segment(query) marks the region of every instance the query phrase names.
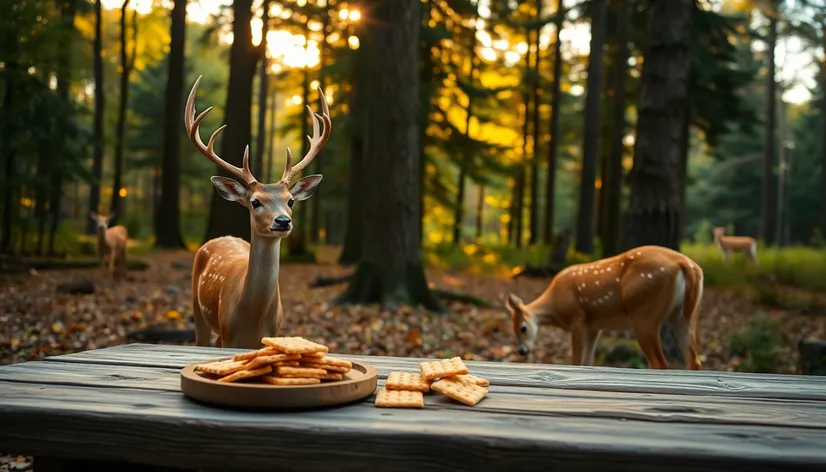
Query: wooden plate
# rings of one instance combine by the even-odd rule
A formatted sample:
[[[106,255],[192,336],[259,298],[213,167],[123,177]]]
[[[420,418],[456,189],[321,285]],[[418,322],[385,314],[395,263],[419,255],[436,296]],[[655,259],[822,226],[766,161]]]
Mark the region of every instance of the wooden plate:
[[[324,407],[345,404],[365,399],[375,392],[377,385],[377,369],[367,364],[352,362],[352,370],[344,375],[342,380],[325,382],[313,385],[274,385],[263,383],[223,383],[204,376],[194,370],[195,365],[211,361],[204,361],[185,366],[181,372],[181,390],[187,396],[195,400],[213,405],[238,408],[253,408],[282,409]]]

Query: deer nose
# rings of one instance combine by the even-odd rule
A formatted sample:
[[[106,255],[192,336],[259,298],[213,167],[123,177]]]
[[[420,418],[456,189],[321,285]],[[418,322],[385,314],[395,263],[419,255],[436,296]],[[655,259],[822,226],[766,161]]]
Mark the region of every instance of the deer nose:
[[[291,223],[291,219],[289,217],[285,216],[279,216],[274,219],[274,223],[276,227],[283,228],[287,228],[289,227]]]
[[[518,353],[523,356],[527,355],[529,351],[527,347],[523,345],[520,345],[518,348]]]

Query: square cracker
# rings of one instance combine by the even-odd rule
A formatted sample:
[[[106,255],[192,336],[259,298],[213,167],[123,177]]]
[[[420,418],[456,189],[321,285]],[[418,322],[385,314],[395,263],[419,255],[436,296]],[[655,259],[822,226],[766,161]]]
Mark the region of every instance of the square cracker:
[[[339,373],[329,373],[325,374],[276,374],[282,378],[313,378],[321,380],[342,380],[343,376]]]
[[[264,344],[285,353],[300,354],[320,351],[325,353],[329,350],[327,346],[310,341],[302,337],[263,337],[260,341]]]
[[[326,370],[318,368],[300,367],[276,366],[276,373],[279,375],[288,375],[306,377],[323,376],[328,373]]]
[[[246,361],[223,360],[221,361],[214,361],[196,365],[194,369],[197,371],[221,376],[225,376],[244,369]]]
[[[322,364],[350,369],[352,368],[352,362],[348,360],[327,356],[325,355],[321,357],[304,357],[302,354],[301,362],[309,364]]]
[[[488,389],[475,384],[472,384],[454,377],[447,377],[431,384],[431,389],[469,406],[473,406],[483,399],[488,394]]]
[[[267,373],[271,372],[272,369],[270,365],[253,370],[241,370],[227,376],[221,378],[216,381],[221,382],[233,382],[244,379],[256,377],[263,375]]]
[[[297,358],[297,356],[288,354],[274,354],[276,355],[262,356],[256,357],[250,360],[245,366],[245,370],[253,370],[261,367],[267,365],[288,361],[292,361]]]
[[[438,378],[451,377],[456,375],[467,374],[469,373],[468,369],[461,358],[457,356],[452,358],[424,362],[420,363],[420,367],[423,379],[427,381],[431,381]]]
[[[304,368],[314,368],[323,369],[331,373],[340,373],[344,374],[349,372],[351,369],[347,367],[343,367],[330,365],[327,364],[309,363],[302,360],[299,365]]]
[[[429,382],[425,381],[420,373],[414,373],[394,371],[389,374],[385,382],[385,388],[389,390],[402,390],[426,392],[430,392],[430,387]]]
[[[377,393],[375,399],[374,407],[401,408],[423,408],[424,404],[423,393],[418,391],[388,390],[381,388]]]
[[[468,383],[477,385],[483,387],[488,387],[490,384],[489,380],[481,377],[476,376],[472,374],[463,374],[455,376],[455,378]]]
[[[312,385],[320,383],[320,379],[314,378],[286,378],[267,375],[262,377],[264,382],[275,385]]]
[[[236,354],[232,359],[236,361],[241,360],[250,360],[257,357],[274,355],[279,354],[284,354],[271,347],[266,347],[257,350]]]

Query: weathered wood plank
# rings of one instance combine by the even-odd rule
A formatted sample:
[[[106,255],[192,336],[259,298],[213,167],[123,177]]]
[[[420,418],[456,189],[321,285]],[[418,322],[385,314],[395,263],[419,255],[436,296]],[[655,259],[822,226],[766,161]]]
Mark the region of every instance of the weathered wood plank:
[[[240,467],[263,471],[278,463],[286,470],[308,471],[351,470],[480,470],[492,470],[506,465],[513,470],[552,470],[659,471],[663,470],[702,471],[824,470],[826,431],[769,427],[705,425],[559,417],[553,419],[527,414],[468,413],[466,409],[388,410],[364,402],[341,408],[298,413],[272,413],[233,411],[204,407],[175,393],[122,388],[108,389],[3,383],[0,407],[0,443],[4,449],[26,454],[81,458],[94,454],[97,460],[119,460],[171,467]]]
[[[677,370],[657,371],[645,369],[626,369],[606,367],[585,367],[557,365],[466,361],[471,370],[499,385],[638,393],[657,393],[813,400],[826,401],[826,377],[791,375],[779,375]],[[180,369],[186,364],[234,354],[243,350],[209,348],[185,346],[165,346],[146,344],[131,344],[104,349],[46,358],[49,362],[72,362],[143,366]],[[371,363],[385,377],[390,370],[418,371],[420,359],[392,357],[344,355],[350,359]]]
[[[791,428],[805,428],[826,429],[826,409],[822,402],[805,401],[654,394],[643,395],[621,392],[551,389],[517,386],[502,386],[493,384],[487,398],[473,408],[468,409],[438,394],[426,395],[426,404],[435,408],[463,409],[470,414],[482,412],[528,414],[540,416],[560,416],[622,419],[658,422],[672,422],[743,425],[783,426]],[[28,362],[0,367],[0,388],[7,382],[105,388],[132,388],[180,393],[179,371],[170,369],[49,362]],[[385,384],[382,378],[378,386]]]

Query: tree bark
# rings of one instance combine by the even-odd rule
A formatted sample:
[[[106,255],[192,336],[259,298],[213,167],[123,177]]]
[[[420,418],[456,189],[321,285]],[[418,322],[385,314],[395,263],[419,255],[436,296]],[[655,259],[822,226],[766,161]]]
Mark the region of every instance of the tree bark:
[[[613,77],[614,100],[612,113],[613,129],[610,155],[608,160],[607,179],[603,179],[603,186],[602,190],[605,194],[606,215],[605,241],[603,241],[603,256],[611,256],[618,253],[620,234],[620,215],[621,185],[623,173],[622,162],[624,151],[623,139],[625,132],[626,98],[626,86],[627,66],[629,53],[628,46],[628,33],[629,11],[628,0],[618,0],[617,16],[618,20],[617,31],[617,47],[615,51]]]
[[[762,234],[765,245],[770,246],[774,245],[776,228],[774,202],[775,204],[774,187],[774,167],[776,147],[776,100],[777,96],[775,74],[775,51],[778,33],[777,28],[778,16],[777,1],[769,0],[769,10],[765,13],[769,18],[768,38],[766,46],[767,73],[766,80],[766,123],[764,149],[762,203]]]
[[[540,50],[540,35],[538,29],[535,34],[535,39],[534,43],[535,51],[532,69],[534,76],[532,80],[532,98],[533,102],[532,127],[533,134],[532,139],[531,171],[530,192],[529,223],[530,232],[528,241],[529,245],[533,245],[537,244],[540,238],[539,205],[539,162],[538,158],[539,154],[540,90],[539,86],[541,57]],[[543,7],[543,0],[536,0],[536,7],[535,18],[539,20]]]
[[[366,171],[370,185],[365,187],[369,197],[364,201],[367,208],[361,258],[348,289],[338,298],[339,302],[364,303],[379,302],[383,308],[392,309],[401,304],[421,304],[431,310],[443,311],[443,307],[430,291],[425,278],[421,255],[421,239],[415,228],[419,217],[420,127],[419,63],[421,19],[418,0],[372,0],[367,10],[372,14],[369,23],[371,29],[366,36],[371,89],[368,97]]]
[[[275,120],[276,118],[276,101],[277,91],[273,90],[270,94],[270,102],[268,109],[270,115],[269,120],[268,140],[269,144],[267,147],[267,159],[262,171],[262,178],[267,182],[271,182],[275,151],[275,141],[277,128]]]
[[[579,204],[575,247],[578,252],[589,254],[593,253],[595,196],[594,184],[597,170],[597,157],[599,153],[599,108],[601,93],[604,67],[603,58],[603,49],[605,34],[605,27],[606,5],[604,1],[599,1],[592,4],[593,14],[591,25],[591,34],[586,96],[583,153],[583,159],[578,204]]]
[[[251,113],[253,81],[258,60],[263,50],[252,45],[251,25],[252,14],[251,10],[252,0],[233,0],[233,42],[230,48],[230,68],[226,102],[224,123],[229,124],[223,133],[220,154],[225,161],[241,168],[244,149],[251,143]],[[249,241],[250,237],[249,213],[236,203],[225,200],[214,190],[211,194],[210,210],[206,234],[206,240],[228,235],[235,236]],[[229,173],[217,167],[218,175],[233,178]],[[298,238],[301,232],[299,227],[298,235],[294,232],[289,239]]]
[[[518,248],[522,247],[524,228],[523,230],[524,216],[524,192],[526,181],[526,175],[525,166],[521,165],[517,176],[515,189],[516,199],[514,210],[515,217],[514,238],[515,246]]]
[[[289,256],[303,258],[309,254],[307,247],[307,238],[308,232],[307,227],[311,225],[311,216],[309,210],[313,208],[304,205],[311,205],[310,201],[305,203],[297,203],[293,211],[293,220],[297,222],[289,238],[287,238],[288,252]],[[309,100],[310,78],[309,69],[306,65],[303,70],[302,95],[302,108],[305,109],[309,104]],[[301,132],[302,140],[302,147],[301,154],[302,158],[306,155],[309,149],[309,142],[306,138],[309,131],[309,126],[307,114],[302,114]],[[305,37],[309,38],[309,29],[305,28]],[[310,174],[305,170],[304,175]],[[310,216],[309,221],[307,217]]]
[[[253,159],[251,166],[252,174],[265,182],[269,180],[264,180],[263,165],[266,142],[266,119],[269,77],[269,62],[266,53],[262,54],[259,69],[259,88],[256,142]],[[265,52],[267,45],[267,36],[269,24],[269,0],[264,0],[262,7],[263,11],[262,15],[261,42],[261,46]]]
[[[484,197],[485,193],[485,189],[484,185],[479,185],[478,191],[477,202],[476,227],[476,235],[475,239],[477,243],[481,242],[482,237],[483,223]]]
[[[467,160],[472,157],[462,153],[460,157],[459,173],[457,183],[457,195],[455,205],[453,236],[453,244],[458,246],[461,241],[461,233],[464,216],[464,209],[466,172]],[[471,36],[469,82],[472,86],[474,83],[476,59],[475,54],[475,37]],[[470,137],[470,126],[473,111],[472,110],[473,101],[472,96],[468,96],[468,104],[466,110],[466,120],[464,133],[466,137]]]
[[[0,254],[10,254],[12,250],[13,211],[17,209],[19,205],[13,205],[15,198],[14,186],[16,165],[16,154],[13,142],[16,126],[13,119],[14,113],[14,99],[16,92],[17,75],[19,74],[19,65],[16,57],[11,61],[7,61],[5,74],[7,78],[3,103],[4,116],[3,121],[3,138],[0,144],[4,161],[4,177],[2,213],[2,230],[0,234]]]
[[[102,48],[102,0],[95,0],[95,34],[93,50],[94,60],[94,98],[93,141],[93,155],[92,182],[90,186],[89,203],[89,212],[99,212],[101,178],[102,180],[103,146],[104,134],[103,130],[104,102]],[[90,218],[86,218],[87,225],[86,230],[87,234],[96,234],[96,222]]]
[[[320,239],[322,222],[322,203],[324,186],[319,185],[316,190],[311,201],[310,241],[313,243],[318,243]],[[319,47],[319,84],[321,89],[324,90],[325,84],[325,55],[327,40],[327,29],[329,22],[329,13],[326,11],[322,11],[322,29],[321,33],[322,37]],[[315,158],[312,164],[313,168],[315,174],[323,174],[323,164],[324,158],[323,152]]]
[[[652,2],[648,14],[648,45],[643,66],[636,132],[635,158],[630,177],[630,197],[623,224],[621,251],[642,245],[653,244],[678,250],[679,188],[680,145],[686,108],[690,65],[691,16],[694,5],[693,0],[673,0],[666,2]]]
[[[553,240],[555,194],[555,182],[557,159],[557,152],[560,140],[559,136],[561,107],[561,69],[562,63],[560,33],[562,28],[565,14],[564,6],[561,0],[557,0],[556,10],[554,50],[551,99],[550,139],[547,157],[547,166],[545,206],[543,241],[546,245],[550,245]]]
[[[677,236],[678,242],[682,242],[685,238],[685,230],[686,218],[685,209],[687,185],[687,178],[690,143],[690,134],[691,112],[690,107],[686,107],[685,114],[683,119],[682,130],[680,142],[680,160],[678,180],[679,184],[679,193],[680,203],[678,215],[679,215],[679,220]]]
[[[165,100],[163,151],[160,203],[157,207],[155,228],[156,246],[166,248],[185,248],[180,229],[180,149],[181,123],[183,115],[184,72],[187,0],[175,0],[171,13],[170,40],[170,51],[168,61],[168,73]],[[227,132],[237,126],[228,126]]]
[[[820,200],[821,211],[820,212],[820,225],[819,229],[822,236],[826,236],[826,211],[822,210],[826,208],[826,64],[822,63],[821,66],[820,86],[822,96],[820,102],[821,130],[821,177]],[[822,50],[826,54],[826,24],[821,28],[821,39],[823,42]]]
[[[126,119],[126,112],[128,105],[129,79],[135,59],[137,32],[137,10],[133,16],[133,42],[131,58],[127,52],[127,26],[126,22],[127,10],[130,0],[124,0],[121,8],[120,29],[120,40],[121,44],[120,57],[121,64],[120,95],[115,139],[114,160],[115,167],[114,171],[110,211],[115,214],[111,221],[112,225],[117,224],[119,219],[125,216],[122,206],[123,198],[119,195],[122,185],[124,140]]]

